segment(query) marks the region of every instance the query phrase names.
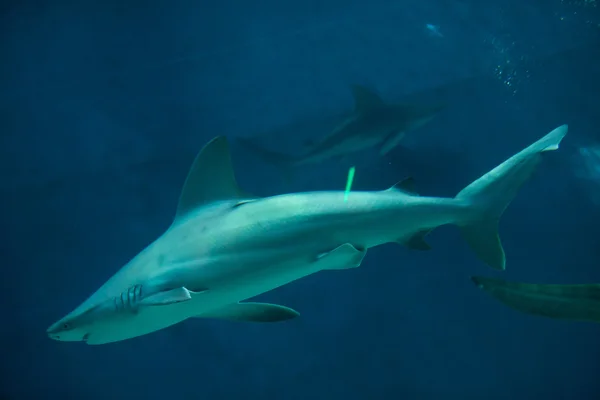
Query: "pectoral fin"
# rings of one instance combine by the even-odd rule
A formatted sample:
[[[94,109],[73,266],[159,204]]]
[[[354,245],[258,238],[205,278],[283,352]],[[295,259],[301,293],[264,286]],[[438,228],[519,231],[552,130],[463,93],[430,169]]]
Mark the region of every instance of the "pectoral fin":
[[[253,322],[278,322],[294,318],[300,315],[297,311],[287,307],[279,305],[266,303],[245,302],[243,303],[235,303],[227,306],[198,316],[200,318],[212,318],[238,321]]]
[[[201,293],[199,292],[193,292],[184,287],[174,289],[160,292],[143,299],[139,303],[140,306],[160,306],[173,304],[191,300],[193,294]]]
[[[395,132],[389,135],[384,141],[380,148],[380,156],[384,156],[385,155],[390,151],[397,146],[404,137],[405,136],[405,132],[401,131],[402,132]]]
[[[359,267],[366,254],[366,249],[359,249],[348,242],[331,251],[317,255],[317,262],[319,265],[321,270],[326,270],[345,269]]]

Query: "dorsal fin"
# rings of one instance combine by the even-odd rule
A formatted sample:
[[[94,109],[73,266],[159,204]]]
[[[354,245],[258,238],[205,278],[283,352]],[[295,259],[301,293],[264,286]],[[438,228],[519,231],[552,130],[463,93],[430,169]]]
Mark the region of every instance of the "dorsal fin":
[[[217,136],[204,146],[195,159],[189,171],[179,198],[175,219],[179,219],[197,207],[216,201],[243,198],[247,198],[239,188],[236,181],[231,160],[229,146],[226,136]]]
[[[415,183],[413,178],[412,177],[408,177],[398,182],[388,189],[389,190],[398,190],[414,196],[419,196],[419,195],[415,188]]]
[[[355,103],[355,112],[361,112],[375,108],[380,107],[384,105],[384,103],[380,96],[373,91],[363,86],[359,85],[352,85],[351,87]]]

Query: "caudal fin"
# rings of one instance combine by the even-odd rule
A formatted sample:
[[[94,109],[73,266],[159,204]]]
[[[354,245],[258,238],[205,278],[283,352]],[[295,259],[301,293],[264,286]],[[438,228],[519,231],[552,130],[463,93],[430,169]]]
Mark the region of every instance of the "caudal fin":
[[[521,186],[531,177],[545,152],[557,150],[561,141],[568,132],[568,125],[562,125],[528,147],[513,156],[463,189],[456,197],[471,204],[475,211],[473,217],[460,227],[462,235],[472,249],[481,260],[495,269],[505,270],[505,254],[498,233],[498,223],[503,212],[516,195]]]
[[[250,139],[241,137],[236,139],[236,140],[241,146],[255,154],[265,162],[276,166],[282,173],[287,181],[291,181],[293,178],[293,165],[296,160],[294,156],[266,149]]]

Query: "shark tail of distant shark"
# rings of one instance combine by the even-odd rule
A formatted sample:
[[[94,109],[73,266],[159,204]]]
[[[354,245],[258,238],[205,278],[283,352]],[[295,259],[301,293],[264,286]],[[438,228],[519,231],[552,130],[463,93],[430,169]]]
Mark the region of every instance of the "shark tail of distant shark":
[[[265,162],[275,166],[280,170],[284,177],[288,182],[294,179],[294,172],[293,168],[296,157],[264,148],[253,140],[248,138],[237,138],[236,140],[239,145],[253,153]]]
[[[472,249],[480,259],[495,269],[505,270],[505,255],[498,232],[499,220],[502,214],[524,183],[533,175],[545,152],[557,150],[561,141],[567,133],[568,125],[562,125],[528,147],[513,156],[460,191],[456,198],[467,202],[474,212],[465,222],[459,225],[462,235]]]

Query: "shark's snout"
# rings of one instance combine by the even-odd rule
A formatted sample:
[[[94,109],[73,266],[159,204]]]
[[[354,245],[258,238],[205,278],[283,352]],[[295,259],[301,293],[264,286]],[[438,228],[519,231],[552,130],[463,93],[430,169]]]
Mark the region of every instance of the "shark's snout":
[[[49,338],[54,340],[61,341],[85,341],[89,337],[89,333],[85,332],[81,332],[81,330],[74,329],[69,323],[63,320],[59,320],[48,328],[46,332]]]
[[[51,339],[56,340],[61,340],[60,336],[62,331],[61,326],[62,325],[59,321],[51,325],[47,330],[47,334]]]
[[[47,328],[47,334],[50,335],[54,335],[59,333],[61,329],[60,328],[61,326],[60,321],[58,321]]]
[[[76,334],[68,332],[60,333],[52,332],[48,332],[48,337],[53,340],[60,341],[84,341],[84,342],[88,340],[90,335],[89,333],[86,333],[82,335],[80,334]]]
[[[59,341],[62,340],[61,337],[61,333],[53,330],[49,328],[47,331],[47,334],[50,339],[57,340]]]

